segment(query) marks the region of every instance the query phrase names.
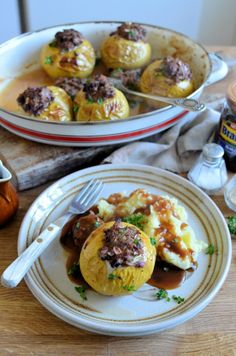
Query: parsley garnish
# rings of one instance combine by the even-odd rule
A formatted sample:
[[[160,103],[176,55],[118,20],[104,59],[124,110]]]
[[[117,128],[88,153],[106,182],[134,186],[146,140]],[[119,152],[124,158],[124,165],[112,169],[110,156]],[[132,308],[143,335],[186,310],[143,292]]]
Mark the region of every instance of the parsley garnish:
[[[159,289],[159,290],[156,294],[157,301],[158,300],[170,298],[168,296],[168,292],[164,289]]]
[[[53,63],[53,59],[52,56],[49,56],[45,57],[44,63],[47,64],[52,64]]]
[[[81,298],[83,299],[81,300],[87,300],[87,297],[85,292],[86,292],[87,287],[83,285],[84,286],[75,287],[75,290],[79,293]]]
[[[49,47],[57,47],[56,42],[55,41],[51,41],[53,42],[49,43]]]
[[[185,300],[186,299],[179,296],[173,295],[172,298],[177,304],[180,304],[184,302]]]
[[[86,100],[90,103],[94,103],[96,101],[92,100],[94,99],[90,97]]]
[[[131,38],[133,38],[137,35],[136,34],[134,30],[129,30],[129,32],[128,33]]]
[[[101,226],[101,223],[98,221],[97,220],[94,224],[95,227],[97,228]]]
[[[78,112],[79,108],[80,107],[76,104],[74,104],[73,108],[73,112],[76,113]]]
[[[210,246],[209,244],[206,250],[206,254],[213,255],[215,251],[215,249],[214,245],[210,244]]]
[[[129,223],[136,226],[137,227],[142,230],[144,229],[144,224],[146,223],[146,219],[145,215],[139,213],[137,214],[133,214],[129,216],[122,218],[122,221],[128,223]]]
[[[120,277],[112,273],[111,272],[108,276],[109,281],[110,280],[114,280],[119,278],[120,280]]]
[[[236,235],[236,216],[230,216],[228,217],[227,218],[227,222],[229,230],[232,235]]]
[[[155,238],[151,237],[150,236],[150,241],[153,246],[156,246],[157,244],[157,242]]]
[[[73,275],[77,274],[78,271],[79,273],[80,269],[79,264],[76,262],[75,261],[69,270],[68,270],[67,274],[69,275]]]
[[[135,245],[138,245],[140,242],[140,240],[136,238],[135,238],[133,242],[134,242]]]
[[[132,291],[136,291],[136,289],[134,285],[129,285],[131,286],[125,285],[123,286],[122,287],[122,288],[130,292]]]
[[[97,101],[98,104],[101,105],[103,104],[103,99],[102,98],[98,98]]]
[[[186,299],[179,296],[174,295],[171,297],[169,297],[168,292],[164,289],[159,289],[159,290],[155,295],[157,299],[157,300],[161,300],[164,299],[168,302],[170,302],[172,297],[172,300],[176,302],[178,304],[180,304],[184,302],[185,300]]]

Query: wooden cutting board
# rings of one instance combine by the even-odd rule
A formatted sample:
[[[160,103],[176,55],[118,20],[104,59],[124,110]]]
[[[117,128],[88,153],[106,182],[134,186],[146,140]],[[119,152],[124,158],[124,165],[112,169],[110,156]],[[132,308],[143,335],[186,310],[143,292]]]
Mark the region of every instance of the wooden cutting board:
[[[92,161],[94,165],[100,163],[102,159],[111,153],[117,146],[92,147],[80,148],[74,148],[42,144],[26,140],[11,133],[0,127],[0,158],[13,175],[13,183],[19,191],[34,187],[49,181],[66,175],[81,168],[89,165]]]

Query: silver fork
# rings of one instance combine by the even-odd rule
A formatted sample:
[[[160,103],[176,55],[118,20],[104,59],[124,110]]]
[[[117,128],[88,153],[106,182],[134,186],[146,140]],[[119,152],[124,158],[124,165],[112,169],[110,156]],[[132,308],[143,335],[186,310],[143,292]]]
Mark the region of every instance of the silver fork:
[[[164,102],[168,104],[176,106],[181,107],[189,111],[200,112],[200,111],[204,111],[206,108],[205,104],[202,103],[195,99],[187,98],[173,98],[165,97],[154,95],[144,93],[128,89],[122,82],[120,79],[113,78],[109,77],[109,80],[113,86],[114,86],[118,89],[129,94],[133,95],[147,99],[152,99],[152,100]]]
[[[1,283],[3,286],[11,288],[16,287],[28,271],[31,266],[40,255],[49,245],[55,239],[60,237],[62,230],[66,223],[72,219],[75,215],[83,213],[87,211],[97,200],[101,192],[103,187],[103,183],[101,181],[93,179],[87,183],[73,199],[67,212],[53,223],[48,226],[17,259],[13,261],[3,273],[1,277]]]

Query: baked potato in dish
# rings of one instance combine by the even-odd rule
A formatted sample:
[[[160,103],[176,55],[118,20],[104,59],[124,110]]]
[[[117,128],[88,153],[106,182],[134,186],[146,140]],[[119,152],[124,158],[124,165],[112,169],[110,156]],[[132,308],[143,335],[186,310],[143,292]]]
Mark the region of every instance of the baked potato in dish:
[[[179,59],[169,56],[162,59],[158,59],[151,63],[144,71],[141,76],[140,83],[140,88],[143,93],[147,93],[155,95],[159,95],[167,97],[186,97],[194,91],[194,87],[191,70],[188,64]],[[153,106],[157,105],[155,101],[150,101]]]
[[[111,85],[106,77],[102,75],[98,75],[93,79],[89,80],[84,86],[83,90],[80,90],[77,94],[74,101],[74,108],[75,116],[77,121],[91,121],[110,120],[123,119],[129,117],[129,105],[127,100],[123,93]]]
[[[109,37],[104,40],[101,46],[101,58],[107,68],[137,69],[147,65],[150,60],[151,56],[151,48],[150,44],[145,42],[146,30],[139,25],[130,23],[125,23],[118,27],[116,32],[112,33]]]
[[[17,101],[23,113],[26,113],[35,118],[45,120],[57,121],[64,122],[72,120],[72,103],[71,99],[64,90],[58,87],[54,86],[49,86],[45,87],[40,87],[28,88],[22,93],[18,96]]]
[[[151,243],[149,237],[143,232],[133,225],[126,223],[113,221],[104,224],[92,232],[85,242],[81,251],[79,263],[81,272],[86,282],[96,291],[104,295],[117,296],[130,294],[142,286],[145,282],[149,280],[152,274],[155,265],[156,253],[155,247]]]
[[[53,41],[43,47],[40,56],[40,61],[43,68],[50,77],[55,78],[64,76],[67,77],[73,77],[84,78],[90,75],[94,69],[95,63],[95,52],[90,42],[82,36],[80,32],[72,29],[68,30],[64,30],[63,32],[57,32]]]

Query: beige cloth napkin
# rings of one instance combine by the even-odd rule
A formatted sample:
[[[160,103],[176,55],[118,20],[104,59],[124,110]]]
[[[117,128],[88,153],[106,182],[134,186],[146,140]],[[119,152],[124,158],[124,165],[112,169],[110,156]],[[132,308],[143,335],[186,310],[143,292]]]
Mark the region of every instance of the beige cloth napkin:
[[[211,109],[207,109],[202,113],[196,115],[195,113],[188,113],[182,120],[172,127],[161,134],[157,135],[152,138],[152,142],[147,142],[148,139],[129,144],[115,151],[105,159],[103,163],[126,164],[144,164],[153,166],[179,173],[188,171],[192,166],[201,152],[204,145],[209,139],[214,131],[219,120],[220,113]]]

